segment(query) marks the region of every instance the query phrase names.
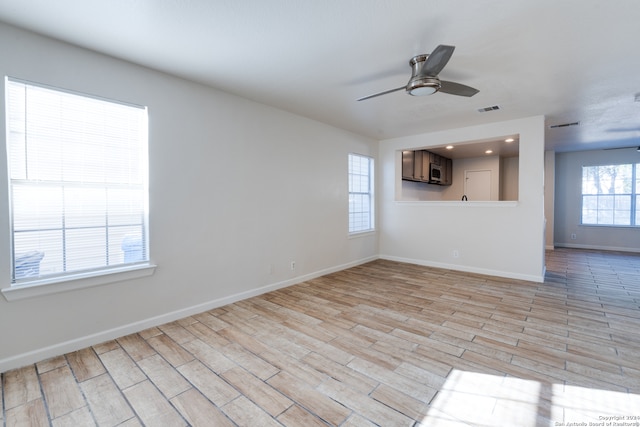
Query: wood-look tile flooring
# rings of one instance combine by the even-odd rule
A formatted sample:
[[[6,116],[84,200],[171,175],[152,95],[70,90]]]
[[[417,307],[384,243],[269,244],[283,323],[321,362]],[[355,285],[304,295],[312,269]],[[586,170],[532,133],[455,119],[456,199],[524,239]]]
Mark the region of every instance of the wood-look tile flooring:
[[[2,374],[2,423],[6,426],[228,426],[323,426],[328,425],[351,426],[527,426],[598,422],[610,417],[640,417],[640,255],[559,249],[547,253],[547,276],[544,284],[470,274],[380,260],[316,279]]]

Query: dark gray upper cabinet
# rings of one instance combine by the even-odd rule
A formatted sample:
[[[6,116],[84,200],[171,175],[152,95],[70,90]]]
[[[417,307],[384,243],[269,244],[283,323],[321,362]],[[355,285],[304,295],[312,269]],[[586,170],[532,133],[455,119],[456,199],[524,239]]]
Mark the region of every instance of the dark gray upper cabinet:
[[[402,180],[415,180],[414,169],[414,151],[402,151]]]
[[[442,167],[443,171],[443,179],[441,185],[451,185],[452,183],[452,159],[448,158],[441,157],[441,160],[444,160],[444,164]]]
[[[429,183],[436,185],[451,185],[452,181],[452,160],[426,150],[406,150],[402,152],[402,179],[405,180]],[[439,167],[441,176],[439,181],[430,180],[431,164]]]

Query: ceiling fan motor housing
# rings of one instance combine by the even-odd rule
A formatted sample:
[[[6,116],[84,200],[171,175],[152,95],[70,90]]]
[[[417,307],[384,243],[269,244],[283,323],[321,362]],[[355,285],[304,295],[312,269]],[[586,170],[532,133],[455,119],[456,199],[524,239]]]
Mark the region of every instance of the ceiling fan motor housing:
[[[418,55],[412,58],[409,63],[412,68],[412,75],[406,87],[406,91],[411,95],[416,96],[429,95],[438,91],[441,86],[441,82],[437,76],[426,76],[418,77],[423,66],[426,60],[429,55],[424,54],[422,55]]]

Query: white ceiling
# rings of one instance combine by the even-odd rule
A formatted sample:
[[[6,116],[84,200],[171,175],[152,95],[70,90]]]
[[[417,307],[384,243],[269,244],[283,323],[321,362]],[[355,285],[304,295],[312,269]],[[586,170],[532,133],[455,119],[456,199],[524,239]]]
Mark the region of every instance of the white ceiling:
[[[640,145],[640,103],[634,100],[640,89],[640,56],[637,51],[640,38],[640,3],[636,0],[296,0],[4,0],[0,2],[0,20],[68,42],[212,86],[245,97],[371,137],[381,139],[538,115],[546,115],[546,148],[567,151]],[[439,93],[425,97],[413,97],[401,91],[357,103],[356,98],[404,85],[410,77],[409,59],[416,54],[431,52],[438,44],[456,45],[456,51],[439,77],[477,88],[481,91],[471,99]],[[551,129],[547,126],[579,121],[579,126]],[[479,114],[478,109],[498,105],[501,109]]]

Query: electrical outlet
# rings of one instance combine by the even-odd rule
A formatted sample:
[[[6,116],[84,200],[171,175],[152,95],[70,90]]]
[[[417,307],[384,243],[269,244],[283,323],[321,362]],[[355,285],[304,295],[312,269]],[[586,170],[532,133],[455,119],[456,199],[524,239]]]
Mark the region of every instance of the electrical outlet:
[[[575,240],[577,236],[576,237],[576,233],[572,233],[570,237],[571,237],[572,240]]]
[[[296,266],[296,265],[295,261],[291,261],[290,266],[291,271],[294,271]]]
[[[456,249],[454,249],[452,253],[453,258],[459,258],[459,251]]]

